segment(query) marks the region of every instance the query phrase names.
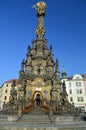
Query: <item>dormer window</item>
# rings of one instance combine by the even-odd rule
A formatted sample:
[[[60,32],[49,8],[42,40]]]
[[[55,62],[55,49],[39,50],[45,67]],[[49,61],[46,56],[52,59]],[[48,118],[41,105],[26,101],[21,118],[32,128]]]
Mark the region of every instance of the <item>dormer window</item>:
[[[78,75],[76,78],[77,79],[79,79]]]

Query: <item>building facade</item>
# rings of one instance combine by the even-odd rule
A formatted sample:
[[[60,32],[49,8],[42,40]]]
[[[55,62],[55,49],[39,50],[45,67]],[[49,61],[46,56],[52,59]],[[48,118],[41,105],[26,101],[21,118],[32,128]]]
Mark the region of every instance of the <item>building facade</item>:
[[[62,81],[65,80],[67,93],[68,93],[68,99],[71,104],[73,102],[74,103],[77,108],[78,106],[78,108],[83,110],[86,111],[86,87],[85,89],[86,86],[85,85],[84,76],[80,74],[75,74],[74,76],[70,77],[66,77],[66,76],[62,78]]]
[[[3,84],[1,88],[0,89],[0,110],[4,109],[3,108],[3,104],[5,103],[5,104],[9,102],[10,97],[10,93],[12,88],[13,83],[15,82],[15,87],[17,90],[17,86],[16,88],[18,81],[18,79],[12,79],[8,81],[7,81],[4,83]]]

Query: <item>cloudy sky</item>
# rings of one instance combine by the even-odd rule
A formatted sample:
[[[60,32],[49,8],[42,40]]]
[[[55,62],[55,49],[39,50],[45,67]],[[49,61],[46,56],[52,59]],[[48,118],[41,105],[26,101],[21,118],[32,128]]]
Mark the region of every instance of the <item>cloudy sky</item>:
[[[49,47],[51,43],[53,47],[54,59],[54,61],[57,57],[59,61],[59,68],[60,72],[62,72],[63,64],[68,76],[70,76],[76,74],[76,73],[81,74],[86,74],[86,0],[43,0],[47,3],[47,7],[45,19],[45,28],[46,32],[45,37],[48,41],[48,47]],[[35,32],[37,25],[37,18],[35,9],[31,7],[39,1],[37,0],[0,0],[0,85],[1,85],[6,81],[10,79],[17,78],[19,77],[19,72],[22,59],[26,59],[27,48],[28,44],[31,44],[32,40],[36,38]]]

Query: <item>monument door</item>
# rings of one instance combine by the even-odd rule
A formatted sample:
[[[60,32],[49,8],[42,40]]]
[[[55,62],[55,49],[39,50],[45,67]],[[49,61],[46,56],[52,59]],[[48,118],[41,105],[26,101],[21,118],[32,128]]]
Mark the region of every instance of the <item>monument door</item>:
[[[35,102],[36,100],[36,106],[40,106],[41,105],[41,101],[40,94],[37,94],[36,97]]]

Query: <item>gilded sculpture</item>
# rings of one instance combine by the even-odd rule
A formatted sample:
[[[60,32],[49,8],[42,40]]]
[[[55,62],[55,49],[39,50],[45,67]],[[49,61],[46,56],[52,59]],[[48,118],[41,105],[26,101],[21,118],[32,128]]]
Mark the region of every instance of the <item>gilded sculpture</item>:
[[[45,29],[44,31],[43,27],[38,27],[40,28],[36,29],[36,34],[39,35],[44,35],[45,33]]]
[[[37,13],[40,15],[45,13],[46,5],[46,3],[44,2],[38,2],[36,5]]]

